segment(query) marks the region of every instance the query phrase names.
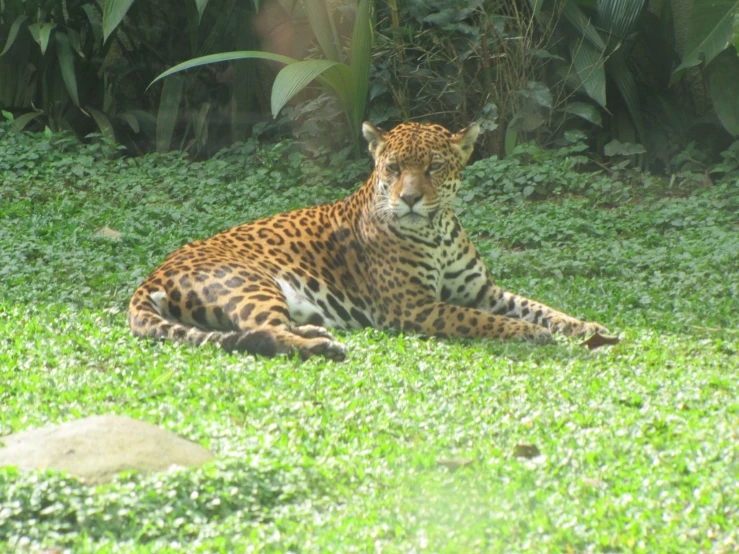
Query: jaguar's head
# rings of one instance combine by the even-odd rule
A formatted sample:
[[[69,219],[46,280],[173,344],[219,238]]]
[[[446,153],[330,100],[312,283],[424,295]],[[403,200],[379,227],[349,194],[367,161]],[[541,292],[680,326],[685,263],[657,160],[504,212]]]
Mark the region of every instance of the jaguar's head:
[[[448,207],[456,196],[462,171],[471,154],[480,130],[476,123],[454,134],[440,125],[412,123],[402,124],[387,132],[382,131],[366,121],[363,125],[363,133],[375,162],[374,184],[376,191],[375,215],[386,222],[392,220],[402,226],[424,226],[442,209]]]

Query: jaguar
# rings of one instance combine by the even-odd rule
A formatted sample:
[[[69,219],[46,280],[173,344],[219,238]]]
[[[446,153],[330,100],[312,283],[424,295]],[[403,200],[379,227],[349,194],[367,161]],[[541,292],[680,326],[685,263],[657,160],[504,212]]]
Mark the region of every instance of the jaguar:
[[[267,356],[299,354],[304,359],[318,354],[332,360],[344,360],[348,350],[326,328],[353,329],[368,327],[398,330],[430,336],[528,340],[537,344],[551,342],[554,332],[571,337],[608,332],[601,325],[576,319],[543,304],[508,291],[495,284],[485,264],[454,212],[452,203],[481,128],[475,123],[455,134],[437,124],[405,123],[385,132],[367,122],[361,127],[375,165],[369,179],[350,196],[332,203],[300,209],[237,226],[204,240],[194,241],[173,252],[136,290],[129,304],[128,321],[134,335],[196,344],[213,343],[226,350]]]

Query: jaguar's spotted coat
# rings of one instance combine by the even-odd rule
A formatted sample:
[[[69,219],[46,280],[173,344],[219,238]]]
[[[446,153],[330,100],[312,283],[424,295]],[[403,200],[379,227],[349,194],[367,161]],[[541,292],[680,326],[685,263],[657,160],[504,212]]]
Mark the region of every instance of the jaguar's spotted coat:
[[[271,356],[299,352],[303,358],[318,354],[340,361],[347,351],[324,327],[352,329],[364,327],[395,328],[428,335],[527,339],[538,343],[550,341],[552,331],[571,336],[606,330],[596,323],[586,323],[496,286],[450,206],[460,182],[460,176],[480,130],[476,123],[455,135],[439,125],[403,124],[386,133],[365,122],[363,130],[376,166],[365,185],[347,198],[325,205],[306,208],[237,226],[208,239],[188,244],[171,254],[135,292],[129,306],[129,324],[135,335],[179,340],[195,344],[214,342],[226,349]]]

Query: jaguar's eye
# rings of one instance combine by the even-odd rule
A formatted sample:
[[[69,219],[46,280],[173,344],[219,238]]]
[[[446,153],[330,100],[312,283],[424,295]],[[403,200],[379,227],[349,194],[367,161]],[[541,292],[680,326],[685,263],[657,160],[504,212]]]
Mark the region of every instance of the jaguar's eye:
[[[392,173],[396,174],[400,173],[400,168],[398,164],[396,163],[388,163],[386,167],[388,168],[386,169]]]
[[[428,167],[428,171],[431,172],[435,172],[443,168],[444,164],[441,162],[432,162]]]

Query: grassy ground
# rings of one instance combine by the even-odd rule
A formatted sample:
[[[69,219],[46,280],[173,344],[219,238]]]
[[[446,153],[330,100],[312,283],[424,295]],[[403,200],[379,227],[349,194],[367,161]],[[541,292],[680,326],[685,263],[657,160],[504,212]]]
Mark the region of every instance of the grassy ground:
[[[371,330],[339,335],[352,349],[347,363],[229,356],[209,346],[199,349],[132,339],[125,323],[125,307],[134,286],[176,246],[246,220],[346,194],[337,188],[300,188],[269,153],[244,151],[204,164],[189,164],[177,156],[106,162],[95,149],[79,150],[50,140],[48,146],[13,145],[0,200],[0,435],[99,413],[121,413],[157,424],[214,449],[220,460],[206,467],[153,476],[123,475],[112,485],[89,489],[60,474],[24,474],[0,468],[0,550],[32,551],[55,546],[77,552],[565,552],[733,552],[739,548],[739,332],[739,193],[735,185],[718,185],[681,198],[656,194],[604,207],[600,199],[567,197],[537,202],[480,201],[490,190],[466,189],[478,198],[462,206],[463,219],[501,284],[583,318],[600,321],[621,335],[621,345],[591,353],[567,340],[545,347],[489,341],[428,340]],[[104,225],[123,234],[118,241],[94,233]],[[473,462],[458,469],[440,461],[460,458]]]

